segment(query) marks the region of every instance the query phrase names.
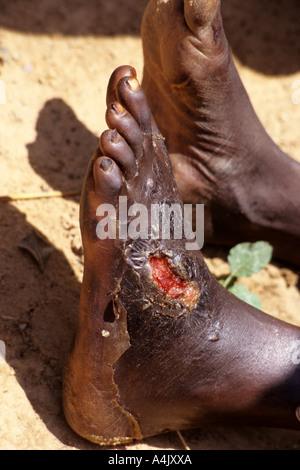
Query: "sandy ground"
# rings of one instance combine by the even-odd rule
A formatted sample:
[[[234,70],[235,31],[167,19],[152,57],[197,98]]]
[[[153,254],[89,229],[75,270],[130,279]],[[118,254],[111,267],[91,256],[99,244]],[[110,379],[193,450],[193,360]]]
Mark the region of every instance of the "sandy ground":
[[[104,118],[106,85],[111,72],[117,66],[127,63],[134,65],[141,78],[143,66],[140,32],[140,23],[147,0],[30,0],[0,0],[0,80],[6,84],[6,104],[0,104],[1,128],[1,194],[80,190],[87,163],[101,132],[106,128]],[[0,242],[0,340],[6,343],[6,363],[0,365],[0,449],[99,449],[78,436],[66,425],[61,406],[62,367],[75,330],[83,264],[78,223],[79,196],[74,197],[7,202],[0,204],[1,235]],[[300,101],[296,86],[300,87],[300,49],[299,2],[295,0],[277,1],[265,0],[263,10],[260,1],[226,0],[223,5],[224,23],[239,71],[258,114],[273,139],[294,158],[300,161],[299,123],[300,119]],[[182,433],[191,449],[300,449],[300,434],[292,431],[257,428],[227,429],[209,429],[205,428]],[[245,283],[259,295],[267,313],[300,325],[299,269],[274,262]],[[48,240],[52,249],[43,271],[28,251],[20,248],[22,240],[37,230]],[[183,449],[177,433],[169,433],[126,447],[130,449]],[[210,248],[205,251],[209,267],[218,276],[227,272],[226,250]]]

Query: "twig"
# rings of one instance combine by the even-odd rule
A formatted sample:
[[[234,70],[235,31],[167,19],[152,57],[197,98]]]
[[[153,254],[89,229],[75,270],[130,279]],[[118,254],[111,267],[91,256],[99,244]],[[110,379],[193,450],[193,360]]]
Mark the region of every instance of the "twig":
[[[223,285],[223,286],[225,289],[229,286],[231,282],[234,278],[235,277],[231,274],[229,274],[225,279]]]
[[[188,451],[191,450],[187,444],[180,431],[178,430],[176,430],[177,433],[186,451],[187,449]]]
[[[64,197],[68,197],[77,195],[81,195],[81,191],[71,191],[67,192],[57,191],[48,191],[50,192],[30,193],[26,193],[12,194],[4,196],[0,196],[0,202],[4,202],[22,200],[38,199],[45,198]]]

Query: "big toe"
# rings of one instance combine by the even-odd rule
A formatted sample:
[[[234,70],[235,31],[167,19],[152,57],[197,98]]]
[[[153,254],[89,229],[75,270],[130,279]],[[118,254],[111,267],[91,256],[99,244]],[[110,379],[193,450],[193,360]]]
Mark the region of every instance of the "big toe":
[[[117,98],[116,93],[116,89],[119,82],[123,77],[127,77],[136,78],[137,74],[136,75],[136,71],[132,66],[128,65],[122,65],[115,69],[110,78],[107,89],[106,100],[107,105],[114,102]]]

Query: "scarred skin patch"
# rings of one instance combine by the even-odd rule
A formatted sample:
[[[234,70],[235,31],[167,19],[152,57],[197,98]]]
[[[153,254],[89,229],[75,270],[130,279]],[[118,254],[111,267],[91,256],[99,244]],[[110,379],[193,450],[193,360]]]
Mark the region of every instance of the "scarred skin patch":
[[[191,311],[194,307],[199,297],[199,290],[194,282],[188,281],[182,278],[174,272],[174,269],[165,257],[150,256],[149,261],[151,269],[151,276],[154,282],[164,293],[168,299],[172,299],[182,303]]]

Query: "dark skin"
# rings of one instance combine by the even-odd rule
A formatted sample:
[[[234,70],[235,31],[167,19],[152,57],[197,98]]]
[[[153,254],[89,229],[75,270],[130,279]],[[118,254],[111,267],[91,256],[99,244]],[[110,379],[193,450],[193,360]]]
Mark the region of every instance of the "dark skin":
[[[81,205],[81,228],[84,252],[84,273],[80,303],[78,328],[73,348],[66,366],[63,391],[65,415],[71,427],[80,435],[102,445],[124,443],[167,431],[219,424],[233,424],[275,426],[300,429],[295,410],[299,403],[300,387],[299,365],[292,363],[291,348],[300,338],[300,329],[269,316],[249,306],[225,290],[210,273],[200,251],[186,251],[185,240],[164,240],[100,239],[95,235],[99,218],[96,214],[99,204],[117,205],[120,194],[149,208],[151,204],[165,201],[182,203],[174,178],[169,155],[133,69],[125,65],[114,72],[108,85],[106,118],[109,129],[101,135],[99,146],[91,160],[83,187]],[[192,306],[182,296],[175,298],[168,296],[154,278],[150,265],[151,258],[164,259],[179,279],[196,289],[197,299]]]
[[[284,153],[269,137],[254,111],[234,64],[222,24],[220,1],[216,0],[150,0],[143,19],[142,35],[144,52],[144,68],[143,87],[151,110],[166,141],[179,191],[184,203],[205,203],[205,243],[233,246],[242,241],[268,240],[274,246],[274,257],[298,265],[300,261],[299,243],[300,239],[300,164]]]

